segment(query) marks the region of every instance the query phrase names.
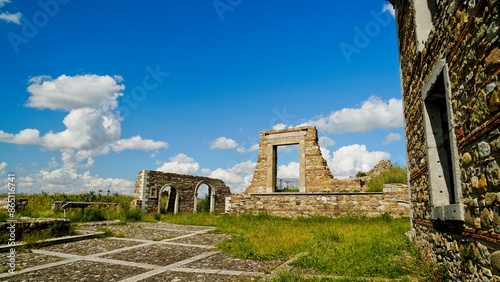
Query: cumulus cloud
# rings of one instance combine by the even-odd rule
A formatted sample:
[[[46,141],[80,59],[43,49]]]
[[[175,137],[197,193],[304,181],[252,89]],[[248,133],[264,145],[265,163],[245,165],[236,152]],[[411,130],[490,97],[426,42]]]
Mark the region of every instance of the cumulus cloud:
[[[323,157],[326,159],[331,171],[336,178],[347,178],[354,175],[359,171],[368,171],[374,167],[380,160],[389,159],[391,155],[388,152],[378,151],[369,152],[365,145],[355,144],[348,146],[344,146],[340,148],[332,153],[326,148],[321,148]]]
[[[383,144],[388,144],[398,140],[401,140],[402,138],[402,136],[401,135],[397,133],[393,133],[391,132],[386,136],[384,142],[383,140]]]
[[[12,14],[8,12],[5,12],[0,14],[0,20],[3,20],[9,23],[10,22],[16,24],[21,24],[20,20],[22,16],[23,15],[19,12]]]
[[[390,129],[403,126],[403,113],[401,100],[393,98],[386,102],[385,102],[376,96],[371,96],[368,100],[364,101],[359,108],[345,108],[341,110],[331,112],[329,116],[324,117],[320,117],[314,120],[311,120],[301,125],[315,125],[320,131],[329,133],[360,132],[365,132],[377,128]]]
[[[325,136],[321,136],[320,138],[319,136],[319,143],[320,147],[325,148],[336,145],[334,140],[330,138]]]
[[[61,110],[69,112],[62,122],[66,128],[62,131],[56,132],[51,131],[43,135],[36,129],[28,128],[15,133],[8,133],[0,130],[0,142],[28,145],[38,145],[45,149],[52,150],[59,150],[61,154],[62,167],[58,169],[50,168],[30,177],[34,179],[33,185],[45,188],[51,180],[57,186],[57,175],[61,176],[61,179],[78,179],[82,181],[93,181],[93,183],[128,183],[127,180],[108,179],[104,180],[95,176],[79,174],[77,169],[85,169],[94,165],[92,157],[109,153],[112,150],[118,153],[124,150],[156,150],[169,147],[166,142],[144,139],[139,135],[126,139],[120,139],[122,118],[116,109],[118,105],[117,98],[122,95],[121,91],[126,87],[120,83],[124,80],[119,76],[98,75],[89,74],[85,75],[70,76],[62,75],[54,80],[48,76],[39,76],[29,79],[30,84],[27,89],[30,95],[26,106],[39,109]],[[26,178],[28,184],[31,180]],[[82,187],[87,187],[81,183]]]
[[[387,3],[383,5],[383,12],[389,11],[391,15],[395,18],[395,10],[392,4],[391,3]]]
[[[192,158],[184,154],[181,153],[173,157],[170,158],[170,162],[166,162],[155,170],[159,171],[173,173],[193,175],[197,175],[200,167],[199,163]]]
[[[168,143],[161,141],[154,141],[150,139],[143,139],[138,135],[131,138],[118,140],[113,146],[113,151],[118,152],[125,150],[156,150],[162,148],[168,148]]]
[[[118,84],[124,79],[119,76],[112,77],[108,75],[101,76],[92,74],[69,76],[63,75],[53,80],[50,76],[40,76],[34,77],[29,80],[31,84],[28,88],[28,92],[32,95],[28,98],[27,106],[42,109],[60,109],[68,111],[86,107],[99,107],[115,109],[118,103],[116,100],[121,95],[120,91],[124,90],[126,86]]]
[[[232,139],[231,139],[224,137],[220,137],[210,143],[210,148],[213,149],[233,149],[237,147],[238,145],[238,143]]]
[[[280,124],[277,124],[273,126],[273,130],[281,130],[286,128],[287,126],[287,125],[283,123],[278,123]]]
[[[6,162],[2,162],[1,164],[0,162],[0,176],[2,176],[6,173],[5,168],[6,168],[8,164]]]
[[[291,162],[287,165],[281,165],[277,167],[277,178],[299,178],[299,167],[300,169],[299,163],[295,162]]]
[[[236,148],[236,151],[240,153],[244,153],[254,151],[258,151],[259,149],[259,144],[255,144],[253,145],[249,148],[247,148],[243,146]]]
[[[223,180],[231,189],[232,193],[239,193],[245,191],[246,188],[250,186],[254,171],[256,163],[251,161],[245,161],[247,162],[242,162],[228,169],[219,168],[215,170],[211,170],[206,168],[202,169],[202,174],[207,177],[215,178]]]

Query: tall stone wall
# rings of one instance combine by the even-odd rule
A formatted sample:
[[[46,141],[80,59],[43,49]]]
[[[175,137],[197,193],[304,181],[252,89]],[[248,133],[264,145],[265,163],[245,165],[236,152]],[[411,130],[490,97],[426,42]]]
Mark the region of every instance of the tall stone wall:
[[[278,146],[287,145],[298,144],[300,161],[299,167],[300,181],[300,192],[334,192],[344,190],[353,190],[362,188],[359,180],[343,180],[335,179],[321,153],[316,128],[312,126],[307,126],[280,130],[264,131],[260,133],[258,159],[251,184],[245,192],[246,194],[257,193],[271,193],[275,191],[276,173],[276,154]]]
[[[396,184],[384,185],[384,192],[366,193],[281,193],[259,194],[234,194],[226,199],[226,212],[232,214],[265,212],[273,215],[293,217],[299,216],[320,215],[336,217],[343,216],[375,216],[384,214],[388,214],[394,217],[400,217],[409,216],[408,190],[406,185]]]
[[[411,0],[391,0],[395,6],[400,57],[410,189],[414,239],[422,254],[433,262],[446,267],[452,280],[500,280],[500,160],[500,84],[499,79],[500,69],[499,12],[500,2],[496,0],[471,0],[459,1],[447,0],[433,1]],[[446,187],[436,187],[435,154],[436,149],[431,146],[431,137],[440,134],[431,128],[432,120],[431,109],[426,98],[433,93],[447,93],[449,137],[446,132],[442,135],[456,143],[451,148],[451,183],[455,184],[454,196],[451,189],[449,205],[442,203],[443,199],[437,191],[447,193]],[[431,10],[432,22],[429,34],[425,41],[425,30],[429,24],[422,15],[426,14],[430,2],[436,3],[435,13]],[[444,81],[443,85],[438,85],[439,81]]]
[[[221,180],[212,178],[161,172],[157,171],[141,170],[138,175],[136,182],[134,194],[134,199],[131,204],[133,206],[138,206],[150,213],[158,211],[158,206],[162,190],[168,187],[174,188],[176,192],[177,210],[174,212],[193,212],[195,208],[195,201],[197,190],[201,184],[205,184],[210,187],[211,193],[212,209],[215,211],[223,211],[225,204],[225,197],[231,195],[229,187]]]

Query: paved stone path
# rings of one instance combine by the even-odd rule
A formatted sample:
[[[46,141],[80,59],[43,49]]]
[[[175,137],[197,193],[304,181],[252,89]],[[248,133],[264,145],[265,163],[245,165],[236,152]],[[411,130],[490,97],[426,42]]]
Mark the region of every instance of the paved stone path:
[[[165,223],[137,223],[120,226],[108,226],[115,234],[121,233],[124,238],[93,239],[55,245],[34,250],[30,253],[17,253],[16,259],[21,268],[14,274],[4,273],[0,275],[0,281],[251,281],[259,279],[270,273],[285,262],[283,261],[269,261],[261,262],[249,260],[235,259],[224,253],[211,250],[228,235],[207,233],[214,229],[209,227],[176,225]]]

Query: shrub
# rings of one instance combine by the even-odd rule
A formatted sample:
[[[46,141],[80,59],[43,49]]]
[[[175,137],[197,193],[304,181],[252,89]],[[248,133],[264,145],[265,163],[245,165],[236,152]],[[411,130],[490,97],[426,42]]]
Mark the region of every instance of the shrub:
[[[136,208],[125,211],[124,214],[125,220],[130,221],[140,221],[142,218],[144,214],[143,210],[141,208],[137,207]]]
[[[161,214],[159,213],[154,213],[154,215],[153,215],[155,220],[160,221],[161,219]]]
[[[367,174],[366,172],[359,171],[356,175],[357,178],[363,177],[368,175]]]
[[[210,195],[208,194],[206,194],[204,198],[198,198],[197,201],[197,212],[209,212],[210,210],[210,198],[209,200]]]

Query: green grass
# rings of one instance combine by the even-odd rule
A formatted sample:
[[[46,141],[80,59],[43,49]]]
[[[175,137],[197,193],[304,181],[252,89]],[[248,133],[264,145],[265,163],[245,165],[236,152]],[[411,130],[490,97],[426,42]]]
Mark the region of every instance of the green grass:
[[[394,183],[398,183],[407,184],[407,172],[406,168],[399,166],[395,166],[383,171],[383,172],[378,175],[371,178],[367,183],[368,188],[367,192],[382,192],[384,184]]]
[[[363,277],[392,278],[405,280],[405,277],[410,276],[419,278],[432,277],[434,271],[431,266],[425,266],[418,258],[412,244],[404,234],[411,228],[409,219],[393,219],[388,216],[383,216],[375,218],[333,218],[317,216],[313,217],[292,219],[272,216],[266,214],[252,215],[245,214],[237,216],[229,215],[201,214],[179,214],[177,215],[163,215],[162,220],[173,223],[217,226],[215,233],[223,233],[232,235],[231,239],[224,240],[217,248],[222,251],[230,253],[235,257],[243,259],[266,260],[281,258],[287,259],[297,254],[307,252],[307,255],[301,256],[292,264],[296,267],[320,271],[326,275],[334,275],[357,278]],[[299,280],[283,277],[282,281],[324,281],[322,280]],[[342,281],[361,281],[359,280],[338,280]]]

